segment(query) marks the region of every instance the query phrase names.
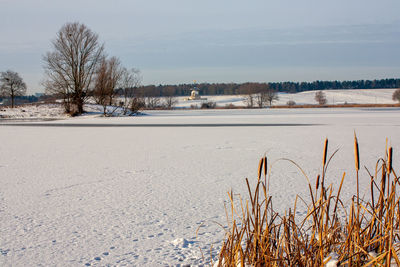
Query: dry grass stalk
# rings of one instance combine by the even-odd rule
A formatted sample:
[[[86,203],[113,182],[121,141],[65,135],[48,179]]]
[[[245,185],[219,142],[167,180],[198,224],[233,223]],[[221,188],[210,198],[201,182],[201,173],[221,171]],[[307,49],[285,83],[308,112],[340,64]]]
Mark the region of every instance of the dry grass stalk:
[[[246,179],[250,199],[244,204],[240,200],[242,213],[238,215],[234,206],[232,193],[229,194],[231,205],[230,230],[219,254],[219,260],[215,266],[322,266],[330,260],[336,260],[336,265],[347,266],[389,266],[394,263],[400,266],[399,255],[400,231],[400,199],[397,193],[400,182],[391,166],[392,162],[392,149],[390,148],[386,156],[386,160],[378,160],[375,173],[371,176],[370,185],[371,196],[370,200],[359,199],[358,192],[356,199],[352,198],[349,210],[343,206],[343,201],[340,196],[345,175],[343,174],[339,188],[336,192],[330,184],[327,188],[322,181],[315,183],[314,189],[307,177],[310,196],[308,202],[297,196],[294,207],[283,215],[276,212],[273,208],[272,200],[265,182],[260,179],[263,167],[266,176],[267,161],[265,157],[260,160],[258,178],[254,191],[251,190],[250,182]],[[303,218],[296,218],[297,203],[299,199],[307,204],[307,215]],[[326,139],[324,147],[322,180],[329,161],[326,160],[328,143]],[[355,135],[355,153],[357,176],[359,168],[358,141]],[[332,258],[333,253],[338,256]]]

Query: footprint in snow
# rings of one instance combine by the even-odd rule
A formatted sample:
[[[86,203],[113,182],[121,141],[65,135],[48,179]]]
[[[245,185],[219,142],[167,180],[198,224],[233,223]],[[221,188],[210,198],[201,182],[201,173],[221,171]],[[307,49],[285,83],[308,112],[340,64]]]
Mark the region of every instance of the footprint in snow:
[[[191,245],[195,243],[194,241],[189,241],[183,238],[180,238],[176,239],[171,242],[174,246],[182,248],[187,248],[191,246]]]
[[[8,256],[7,255],[10,250],[11,249],[4,249],[6,250],[0,249],[0,254],[4,256]]]

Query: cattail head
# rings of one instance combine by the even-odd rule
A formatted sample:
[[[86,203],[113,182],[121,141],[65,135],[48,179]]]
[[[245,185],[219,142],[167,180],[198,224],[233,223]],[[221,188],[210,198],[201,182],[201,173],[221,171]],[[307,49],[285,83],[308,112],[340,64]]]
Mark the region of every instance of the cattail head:
[[[328,144],[328,140],[326,137],[325,141],[324,146],[323,163],[323,167],[325,167],[326,163],[327,155]]]
[[[264,156],[264,176],[268,175],[267,174],[267,158],[268,157]]]
[[[259,161],[258,174],[258,179],[260,179],[262,172],[264,162],[264,158],[265,157],[261,158],[260,163]]]
[[[388,154],[387,170],[388,173],[390,174],[392,171],[392,147],[389,147]]]
[[[360,168],[359,157],[359,149],[358,142],[355,132],[354,135],[354,149],[355,163],[355,167],[358,172]]]

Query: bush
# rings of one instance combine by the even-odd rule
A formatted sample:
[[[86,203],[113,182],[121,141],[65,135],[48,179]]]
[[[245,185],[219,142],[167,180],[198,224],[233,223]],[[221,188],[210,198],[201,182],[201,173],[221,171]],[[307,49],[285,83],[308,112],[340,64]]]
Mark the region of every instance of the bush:
[[[323,91],[319,91],[315,93],[315,99],[319,104],[320,105],[325,105],[327,102],[326,96],[324,92]]]
[[[201,109],[212,109],[216,107],[216,102],[208,101],[210,102],[205,102],[201,104]]]
[[[400,104],[400,89],[396,89],[398,90],[395,90],[392,96],[392,98],[394,101],[398,101]]]
[[[292,100],[288,100],[290,101],[287,101],[287,105],[290,106],[295,106],[296,104],[296,102]]]
[[[130,110],[131,108],[131,113],[137,113],[137,112],[145,107],[145,100],[142,98],[141,98],[136,97],[132,99],[131,105]]]

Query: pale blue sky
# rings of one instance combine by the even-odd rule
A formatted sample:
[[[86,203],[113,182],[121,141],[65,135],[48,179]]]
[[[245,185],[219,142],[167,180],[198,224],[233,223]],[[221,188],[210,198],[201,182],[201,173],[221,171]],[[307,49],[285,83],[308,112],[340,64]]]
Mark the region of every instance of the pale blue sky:
[[[101,41],[105,42],[106,50],[110,56],[119,56],[125,66],[141,68],[144,84],[189,83],[193,80],[201,82],[294,81],[362,79],[400,77],[400,0],[302,0],[278,0],[274,1],[262,0],[239,1],[235,0],[116,0],[112,1],[98,0],[0,0],[0,72],[9,69],[19,72],[28,85],[30,93],[43,91],[39,83],[43,78],[42,55],[51,49],[50,42],[64,23],[77,21],[85,24],[100,36]]]

